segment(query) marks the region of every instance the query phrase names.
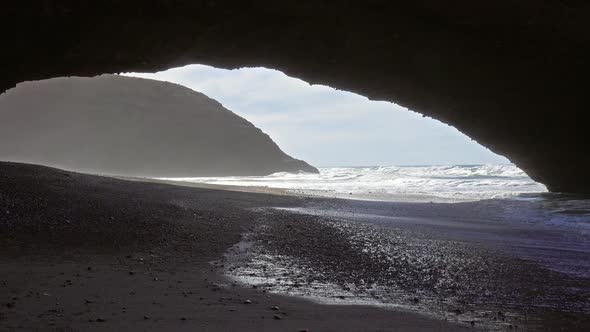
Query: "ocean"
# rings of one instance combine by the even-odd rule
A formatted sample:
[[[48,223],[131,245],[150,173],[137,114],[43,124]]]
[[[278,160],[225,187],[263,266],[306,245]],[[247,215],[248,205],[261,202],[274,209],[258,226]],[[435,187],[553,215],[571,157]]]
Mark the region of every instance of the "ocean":
[[[486,165],[443,165],[407,166],[330,167],[319,168],[320,174],[302,173],[297,174],[280,172],[266,176],[212,177],[168,178],[164,180],[221,185],[272,188],[283,189],[293,193],[305,195],[370,201],[416,203],[462,203],[471,202],[478,206],[486,206],[476,213],[486,219],[501,220],[505,222],[522,222],[571,227],[584,234],[590,234],[590,197],[574,195],[549,193],[544,185],[533,180],[522,170],[512,164]]]
[[[252,186],[284,189],[322,196],[380,200],[384,201],[449,202],[469,201],[486,199],[516,197],[522,194],[547,193],[546,186],[534,181],[515,165],[460,165],[438,166],[387,166],[319,168],[321,174],[302,173],[298,174],[284,173],[277,173],[267,176],[231,177],[211,177],[177,178],[167,180],[238,186]]]

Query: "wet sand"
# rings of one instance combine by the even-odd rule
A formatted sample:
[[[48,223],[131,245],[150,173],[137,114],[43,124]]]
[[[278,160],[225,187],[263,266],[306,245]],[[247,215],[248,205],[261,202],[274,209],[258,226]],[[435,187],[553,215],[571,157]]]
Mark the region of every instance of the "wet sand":
[[[491,235],[505,233],[507,238],[516,236],[522,229],[511,230],[506,226],[471,225],[466,231],[448,232],[454,234],[452,240],[443,232],[419,219],[400,218],[388,224],[382,220],[366,220],[366,214],[338,218],[322,216],[320,212],[297,208],[295,217],[291,208],[283,214],[268,213],[265,220],[238,246],[228,255],[226,273],[238,281],[279,293],[311,298],[324,303],[365,303],[388,308],[400,308],[455,322],[468,323],[485,330],[544,330],[563,329],[583,332],[589,325],[590,285],[589,279],[569,275],[551,270],[534,261],[519,259],[500,243],[489,240],[475,241],[479,233]],[[452,223],[452,229],[460,230],[461,226]],[[441,220],[440,227],[445,229],[445,222]]]
[[[485,206],[361,202],[289,195],[275,195],[131,181],[79,174],[31,165],[0,163],[0,298],[5,299],[0,311],[0,330],[46,330],[69,331],[86,330],[319,331],[455,331],[463,329],[538,330],[584,331],[590,327],[588,305],[589,279],[551,270],[541,264],[518,257],[499,238],[517,238],[536,229],[476,221],[476,210]],[[458,208],[463,218],[455,217]]]
[[[459,326],[413,313],[392,311],[366,306],[329,306],[291,297],[271,294],[263,290],[232,285],[221,273],[222,268],[209,263],[223,258],[224,252],[240,241],[242,233],[254,230],[258,214],[249,208],[268,206],[294,207],[303,205],[305,198],[244,193],[135,182],[78,174],[37,166],[0,162],[0,297],[3,301],[0,310],[0,330],[81,331],[91,330],[112,331],[120,330],[131,331],[159,330],[180,331],[362,331],[455,331]],[[276,305],[280,306],[278,311],[270,309]]]

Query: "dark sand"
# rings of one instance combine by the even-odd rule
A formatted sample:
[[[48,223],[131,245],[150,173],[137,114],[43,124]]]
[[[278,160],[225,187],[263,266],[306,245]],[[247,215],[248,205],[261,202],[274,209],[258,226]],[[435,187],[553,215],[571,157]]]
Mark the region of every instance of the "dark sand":
[[[256,214],[246,208],[266,206],[301,206],[305,198],[231,192],[148,183],[132,182],[73,173],[37,166],[7,163],[0,163],[0,297],[3,302],[0,311],[0,330],[46,330],[69,331],[84,330],[125,331],[163,330],[177,331],[344,331],[454,331],[462,327],[416,314],[392,311],[363,306],[328,306],[290,297],[271,295],[261,290],[236,287],[227,282],[209,262],[221,258],[226,250],[239,241],[242,233],[254,229]],[[280,306],[279,312],[270,309],[275,305]]]
[[[587,331],[590,326],[587,304],[590,285],[587,279],[568,276],[510,255],[509,247],[495,248],[496,237],[509,238],[535,231],[531,228],[472,221],[473,205],[436,205],[386,204],[219,190],[157,183],[146,183],[78,174],[32,165],[0,163],[0,300],[0,330],[113,331],[155,330],[230,331],[445,331],[471,329]],[[346,288],[355,296],[368,295],[376,301],[403,304],[404,310],[351,304],[327,305],[279,293],[304,293],[317,283]],[[252,268],[252,257],[277,257],[272,263],[288,268],[275,281],[256,286],[239,283],[240,277],[272,275],[276,270]],[[448,218],[450,209],[460,209],[465,218]],[[374,215],[397,218],[395,224]],[[340,298],[340,294],[320,294],[326,297]],[[267,207],[294,209],[299,212],[271,209]],[[402,218],[397,214],[409,214],[416,218]],[[270,310],[276,304],[280,310]]]

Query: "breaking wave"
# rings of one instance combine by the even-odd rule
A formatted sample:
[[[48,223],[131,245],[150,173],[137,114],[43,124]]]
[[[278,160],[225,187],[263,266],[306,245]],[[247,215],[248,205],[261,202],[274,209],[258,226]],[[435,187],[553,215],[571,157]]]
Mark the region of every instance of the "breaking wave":
[[[235,177],[216,177],[174,178],[169,180],[195,182],[221,185],[244,186],[252,186],[284,189],[326,196],[399,201],[463,201],[515,197],[520,194],[540,193],[548,191],[545,186],[532,180],[527,174],[513,164],[504,165],[461,165],[439,166],[384,166],[362,167],[342,167],[320,168],[320,174],[302,173],[297,174],[287,173],[277,173],[267,176]]]

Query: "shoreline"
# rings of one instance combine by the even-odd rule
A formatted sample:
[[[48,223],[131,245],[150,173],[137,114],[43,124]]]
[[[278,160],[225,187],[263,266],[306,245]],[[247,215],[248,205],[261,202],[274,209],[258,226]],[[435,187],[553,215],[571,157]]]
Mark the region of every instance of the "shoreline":
[[[585,263],[578,268],[582,275],[578,275],[568,267],[562,271],[555,261],[540,262],[546,248],[534,243],[535,239],[547,238],[545,246],[553,246],[551,238],[563,236],[547,225],[530,225],[514,220],[507,224],[470,219],[461,215],[461,211],[452,217],[447,216],[437,217],[433,214],[422,216],[390,216],[380,211],[390,205],[396,207],[416,206],[434,204],[434,206],[455,206],[470,205],[479,206],[476,200],[426,202],[422,200],[407,200],[395,201],[342,196],[309,195],[309,191],[250,186],[236,186],[164,180],[168,183],[244,192],[267,193],[298,197],[317,198],[304,206],[283,208],[279,207],[273,209],[322,218],[329,218],[374,224],[393,224],[398,228],[411,230],[410,234],[422,233],[426,230],[431,238],[471,243],[479,247],[502,249],[503,255],[500,261],[517,259],[516,265],[523,263],[531,265],[538,275],[542,275],[545,268],[554,273],[565,273],[574,278],[581,277],[585,279],[590,277],[583,266],[587,266],[590,272],[590,260],[586,259],[582,262],[576,261],[576,251],[580,250],[580,255],[590,255],[590,246],[562,250],[571,251],[567,256],[558,256],[557,260],[572,260],[571,265]],[[462,314],[459,318],[451,307],[432,309],[421,308],[411,301],[380,302],[371,296],[359,294],[346,293],[347,300],[342,301],[332,293],[342,292],[342,285],[326,284],[314,287],[327,287],[331,289],[318,292],[309,288],[301,293],[299,284],[294,292],[292,287],[281,287],[282,282],[255,281],[234,276],[230,272],[230,277],[246,286],[270,285],[279,289],[276,293],[310,300],[320,304],[337,305],[358,304],[414,313],[420,313],[435,319],[462,323],[470,326],[473,321],[485,330],[506,330],[511,326],[518,327],[526,313],[512,312],[501,307],[484,309],[470,315],[462,308]],[[537,322],[529,317],[528,328],[532,330],[542,330],[544,325],[552,323],[553,312],[538,313]],[[248,274],[258,273],[259,277],[269,272],[247,270]],[[526,233],[533,237],[531,241],[520,237]],[[507,200],[503,198],[483,201],[502,202]],[[584,282],[586,293],[590,288],[589,284]],[[584,322],[585,314],[576,318]],[[494,209],[494,207],[484,203],[485,208]],[[503,316],[498,316],[495,312],[503,312]],[[563,246],[562,241],[558,241],[558,246]],[[509,242],[520,242],[518,246]],[[248,265],[244,261],[236,264]],[[541,271],[536,267],[541,264]],[[502,240],[498,241],[500,235]]]
[[[538,233],[535,227],[511,227],[515,225],[482,220],[481,209],[490,210],[489,202],[448,204],[359,201],[312,197],[290,194],[234,191],[149,181],[131,181],[73,173],[39,166],[0,162],[0,211],[9,211],[0,218],[0,295],[10,304],[0,310],[0,329],[147,330],[188,330],[325,331],[455,331],[465,328],[488,329],[483,320],[471,318],[470,309],[496,312],[485,319],[503,319],[500,331],[518,325],[520,330],[548,330],[561,328],[580,332],[590,327],[590,313],[535,309],[534,300],[547,295],[560,294],[550,305],[587,305],[586,299],[559,292],[564,287],[574,287],[590,293],[589,280],[571,278],[525,261],[505,251],[494,251],[509,245],[497,241],[498,237],[512,241],[520,236],[545,236],[551,233]],[[373,289],[357,282],[362,279],[375,283],[378,298],[413,306],[411,311],[363,305],[321,304],[288,295],[275,285],[235,284],[226,276],[230,271],[247,277],[249,261],[230,262],[232,247],[240,244],[246,234],[254,234],[256,245],[246,251],[253,255],[267,255],[270,262],[290,269],[287,274],[277,276],[301,289],[321,283],[349,287],[353,296]],[[437,319],[429,316],[441,296],[468,302],[450,302],[441,309],[450,315]],[[542,320],[527,325],[520,320],[512,320],[510,312],[524,309],[531,316],[540,316]],[[514,290],[523,303],[509,309],[489,303],[509,301]],[[547,285],[531,297],[525,290],[538,279]],[[495,299],[477,296],[485,293],[486,284]],[[305,209],[301,213],[268,208]],[[391,267],[405,274],[390,274]],[[477,270],[483,262],[489,270]],[[387,296],[387,289],[399,289]],[[267,273],[275,271],[267,265]],[[408,215],[418,219],[403,219]]]
[[[141,182],[162,183],[179,186],[207,189],[211,189],[249,193],[257,193],[286,196],[316,198],[321,199],[337,199],[358,201],[381,202],[408,203],[458,203],[475,201],[475,199],[463,199],[431,196],[424,194],[398,194],[394,195],[390,194],[354,194],[337,193],[329,190],[299,189],[293,189],[264,186],[248,186],[217,184],[213,184],[202,182],[195,182],[176,180],[150,178],[126,177],[116,176],[115,178],[131,181]],[[505,198],[495,198],[499,200]]]
[[[436,319],[476,326],[487,331],[502,331],[517,328],[534,331],[568,326],[568,330],[581,331],[590,323],[586,314],[590,307],[587,298],[590,288],[589,278],[578,278],[551,271],[532,261],[525,261],[489,244],[484,239],[461,236],[461,240],[448,238],[446,234],[440,233],[436,236],[423,232],[422,225],[431,228],[431,224],[423,224],[416,228],[414,222],[391,225],[362,219],[363,215],[339,217],[280,209],[280,214],[268,213],[266,222],[250,234],[247,250],[234,250],[227,262],[226,274],[245,285],[313,300],[319,303],[366,304],[383,308],[397,308],[408,312],[421,313]],[[499,228],[477,227],[479,233],[504,232],[508,229],[504,226]],[[556,317],[569,317],[576,317],[556,325]],[[465,225],[453,225],[453,231],[461,230]],[[512,235],[523,230],[514,229]],[[405,271],[400,276],[396,271]],[[579,309],[577,316],[572,313]]]
[[[225,279],[211,262],[222,258],[226,250],[240,241],[241,234],[254,228],[257,214],[249,209],[267,206],[300,206],[305,198],[234,192],[174,186],[165,184],[132,182],[63,171],[46,167],[9,163],[0,163],[0,270],[0,296],[6,301],[0,309],[0,329],[13,330],[156,331],[163,330],[186,331],[278,331],[375,331],[454,331],[461,328],[454,324],[409,313],[384,310],[367,306],[330,306],[290,297],[266,293],[261,290],[221,284]],[[278,313],[271,309],[275,304],[281,308]]]

